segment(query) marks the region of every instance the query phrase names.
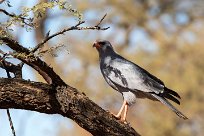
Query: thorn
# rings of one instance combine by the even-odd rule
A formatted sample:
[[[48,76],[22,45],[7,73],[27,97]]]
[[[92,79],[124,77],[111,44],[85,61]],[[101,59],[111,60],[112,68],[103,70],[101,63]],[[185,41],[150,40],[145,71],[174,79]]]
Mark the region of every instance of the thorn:
[[[45,38],[48,38],[50,34],[50,29],[46,34]]]

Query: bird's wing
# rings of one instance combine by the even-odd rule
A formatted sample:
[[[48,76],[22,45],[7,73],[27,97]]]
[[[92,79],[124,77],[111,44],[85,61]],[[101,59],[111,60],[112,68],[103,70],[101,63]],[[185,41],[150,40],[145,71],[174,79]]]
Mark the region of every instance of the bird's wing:
[[[163,82],[145,70],[133,63],[121,57],[122,58],[116,58],[111,61],[107,64],[103,70],[105,74],[106,78],[107,78],[114,84],[123,88],[126,88],[132,90],[139,90],[145,92],[153,92],[157,94],[162,93],[164,89],[164,85]]]

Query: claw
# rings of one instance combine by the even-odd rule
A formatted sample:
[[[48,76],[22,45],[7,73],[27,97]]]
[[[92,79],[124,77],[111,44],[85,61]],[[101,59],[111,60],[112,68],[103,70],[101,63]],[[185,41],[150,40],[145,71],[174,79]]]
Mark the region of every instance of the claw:
[[[120,120],[125,124],[130,124],[125,120]]]
[[[111,112],[112,115],[116,118],[121,120],[121,118],[122,120],[121,115],[115,114]]]
[[[127,113],[128,109],[128,105],[126,101],[124,101],[122,107],[121,105],[121,109],[119,110],[118,114],[115,115],[114,113],[111,113],[113,116],[119,120],[121,120],[123,123],[128,124],[128,122],[126,120]],[[124,108],[124,114],[122,118],[121,115]]]

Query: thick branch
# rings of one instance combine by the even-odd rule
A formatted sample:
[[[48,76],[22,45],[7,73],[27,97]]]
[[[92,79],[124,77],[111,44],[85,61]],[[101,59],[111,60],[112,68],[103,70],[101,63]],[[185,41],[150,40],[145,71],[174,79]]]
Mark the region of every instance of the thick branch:
[[[37,82],[32,82],[20,79],[8,79],[0,78],[0,108],[3,109],[11,108],[20,109],[30,110],[50,114],[61,114],[62,116],[70,118],[76,122],[82,127],[94,135],[101,136],[115,135],[120,136],[132,136],[139,135],[135,130],[128,125],[121,122],[117,120],[110,114],[101,108],[96,104],[90,100],[85,95],[80,93],[74,88],[70,87],[53,89],[51,85],[46,84]]]

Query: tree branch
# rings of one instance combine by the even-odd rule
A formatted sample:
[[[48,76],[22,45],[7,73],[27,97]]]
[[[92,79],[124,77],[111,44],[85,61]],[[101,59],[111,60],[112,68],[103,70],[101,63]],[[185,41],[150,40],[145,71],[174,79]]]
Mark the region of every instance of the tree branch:
[[[49,35],[49,31],[47,34],[44,40],[35,47],[31,52],[33,52],[33,53],[43,46],[45,43],[56,36],[61,35],[59,34],[63,34],[68,31],[75,30],[106,30],[110,28],[110,27],[101,28],[100,25],[105,18],[107,14],[105,14],[102,18],[97,25],[89,27],[78,27],[82,24],[86,22],[84,21],[80,21],[74,26],[64,29],[61,31],[54,34],[50,36]]]
[[[3,9],[0,9],[0,12],[4,13],[6,15],[11,17],[15,17],[17,15],[13,14],[12,14]]]
[[[16,134],[13,124],[12,120],[9,109],[5,109],[7,110],[7,114],[10,124],[10,125],[12,132],[13,136],[16,136]]]
[[[40,48],[48,41],[56,36],[57,36],[71,30],[76,30],[78,26],[86,22],[83,21],[82,22],[78,22],[75,26],[70,27],[56,33],[50,36],[49,35],[49,31],[47,34],[44,40],[40,43],[34,48],[33,49],[31,52],[35,52],[36,51]]]
[[[0,36],[0,40],[1,40],[12,49],[17,52],[12,54],[15,58],[17,58],[23,62],[27,64],[33,68],[45,79],[48,84],[53,84],[61,86],[66,86],[66,84],[54,71],[51,67],[50,67],[43,61],[38,57],[36,56],[32,53],[26,48],[21,45],[16,41],[8,37],[4,37]]]
[[[34,82],[24,80],[20,79],[12,79],[0,78],[0,108],[3,109],[13,108],[18,109],[22,109],[35,111],[43,113],[52,114],[61,114],[62,116],[70,118],[76,122],[82,127],[94,135],[99,136],[107,136],[111,135],[124,136],[135,136],[139,135],[135,130],[128,125],[121,122],[116,119],[112,115],[101,108],[96,104],[90,100],[83,93],[79,93],[79,91],[69,86],[67,88],[63,87],[59,87],[55,89],[50,85],[44,83]]]
[[[7,71],[7,75],[9,78],[8,73],[9,72],[15,73],[14,74],[16,79],[17,78],[22,78],[22,69],[23,63],[21,63],[17,65],[12,64],[12,63],[5,60],[6,59],[0,56],[0,66],[1,68],[6,70]],[[0,49],[0,54],[2,52]]]
[[[107,15],[107,12],[101,19],[97,25],[95,26],[97,27],[101,26],[100,25]],[[106,31],[109,27],[106,27],[108,28],[105,28]]]
[[[1,12],[8,16],[13,17],[11,18],[17,17],[18,19],[19,20],[24,23],[24,24],[28,26],[33,27],[34,25],[31,21],[31,20],[24,17],[22,17],[21,13],[20,15],[12,14],[3,9],[0,9],[0,13]],[[27,22],[25,21],[29,21],[29,23]]]
[[[10,127],[12,131],[13,136],[16,136],[15,130],[13,124],[9,109],[5,109],[7,110],[7,115],[10,123]],[[7,65],[8,63],[4,60],[6,56],[6,54],[4,54],[2,59],[1,60],[3,66],[6,71],[7,75],[7,76],[10,80],[11,76],[8,69]],[[1,49],[0,52],[2,53]]]

